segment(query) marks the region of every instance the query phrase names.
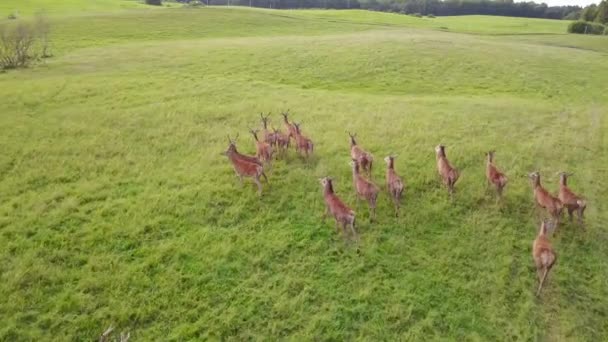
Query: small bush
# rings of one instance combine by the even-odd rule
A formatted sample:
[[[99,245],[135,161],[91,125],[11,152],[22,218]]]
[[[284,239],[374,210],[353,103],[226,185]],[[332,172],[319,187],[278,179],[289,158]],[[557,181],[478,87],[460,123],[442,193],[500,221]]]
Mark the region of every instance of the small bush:
[[[28,66],[31,61],[41,58],[50,57],[50,25],[44,16],[38,15],[35,21],[19,21],[16,23],[6,23],[0,26],[0,70],[24,67]]]
[[[419,13],[415,13],[411,14],[408,15],[412,16],[419,18],[422,18],[423,16]]]
[[[161,6],[162,4],[162,0],[145,0],[145,3],[148,5]]]
[[[428,14],[427,17],[430,18],[434,18],[436,17],[432,14]]]
[[[10,20],[14,20],[18,18],[18,15],[16,13],[12,13],[10,14],[6,17]]]
[[[604,34],[605,30],[605,26],[598,23],[587,22],[583,21],[577,21],[571,23],[568,27],[568,33],[587,34],[593,34],[600,35]]]

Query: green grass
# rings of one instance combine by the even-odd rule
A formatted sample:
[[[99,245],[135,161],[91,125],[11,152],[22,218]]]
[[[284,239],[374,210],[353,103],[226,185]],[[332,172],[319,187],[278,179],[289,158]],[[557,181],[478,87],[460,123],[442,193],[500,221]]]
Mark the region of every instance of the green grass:
[[[357,340],[605,340],[608,336],[608,240],[604,202],[608,199],[607,98],[605,87],[608,71],[605,37],[587,38],[562,34],[566,22],[480,17],[422,19],[361,11],[280,11],[209,8],[197,10],[173,9],[74,14],[54,17],[54,57],[33,68],[0,74],[0,147],[0,340],[91,340],[112,324],[118,331],[130,330],[133,340]],[[384,155],[398,153],[397,168],[408,184],[402,218],[395,219],[386,193],[381,193],[378,224],[370,225],[365,205],[356,208],[361,236],[361,254],[335,234],[331,222],[322,223],[323,205],[318,177],[333,175],[338,193],[350,204],[355,205],[350,175],[347,130],[358,132],[360,143],[376,156],[375,179],[382,184]],[[259,124],[257,112],[272,111],[273,124],[279,126],[279,111],[289,108],[316,145],[315,157],[307,165],[291,151],[287,160],[275,162],[269,174],[271,185],[259,199],[250,181],[241,188],[227,160],[219,154],[227,148],[226,134],[239,134],[238,148],[251,154],[254,146],[246,128]],[[530,249],[538,226],[525,173],[540,169],[546,187],[556,190],[555,171],[575,171],[571,186],[589,200],[586,232],[567,222],[553,241],[559,257],[541,298],[534,297],[536,283]],[[448,155],[462,173],[453,204],[436,178],[433,146],[446,143]],[[501,205],[485,189],[483,151],[497,149],[497,162],[511,179]],[[437,30],[429,21],[453,22],[448,33]]]
[[[0,4],[0,14],[3,20],[9,13],[18,13],[22,15],[28,16],[42,11],[48,14],[57,15],[73,14],[85,12],[105,11],[103,12],[144,7],[143,1],[135,0],[63,0],[59,1],[55,0],[3,0]]]

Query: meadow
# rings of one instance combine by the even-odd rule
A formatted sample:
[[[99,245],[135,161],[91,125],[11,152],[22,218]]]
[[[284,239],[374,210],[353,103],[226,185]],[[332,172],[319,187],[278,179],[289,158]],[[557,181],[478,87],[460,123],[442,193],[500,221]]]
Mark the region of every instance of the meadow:
[[[608,38],[566,35],[567,21],[475,16],[422,18],[376,12],[305,10],[282,11],[238,8],[149,8],[131,1],[69,1],[52,10],[59,1],[43,1],[53,26],[53,57],[26,69],[0,73],[0,320],[0,341],[94,340],[108,327],[131,332],[131,341],[166,340],[479,340],[599,341],[608,339],[608,234],[605,202],[608,198],[608,92]],[[361,253],[336,234],[331,220],[321,221],[324,208],[319,177],[332,176],[338,195],[354,206],[347,130],[358,133],[358,142],[375,156],[374,179],[383,186],[385,155],[397,154],[396,167],[407,183],[401,218],[395,218],[386,192],[380,194],[377,223],[370,224],[366,205],[356,207]],[[279,112],[288,109],[315,143],[315,156],[306,163],[291,150],[286,160],[274,161],[262,198],[248,181],[241,187],[226,157],[227,135],[236,136],[240,152],[254,153],[249,127],[260,126],[259,112],[270,112],[273,126],[282,127]],[[559,257],[540,298],[535,296],[537,282],[530,249],[539,224],[526,174],[538,170],[547,189],[557,190],[557,171],[575,172],[569,185],[588,199],[587,228],[565,222],[552,240]],[[436,173],[434,145],[445,143],[448,157],[462,174],[451,202]],[[484,178],[484,151],[496,149],[496,162],[509,178],[504,200],[497,203]],[[35,13],[41,3],[10,0],[0,5],[0,17],[22,5],[21,13]]]

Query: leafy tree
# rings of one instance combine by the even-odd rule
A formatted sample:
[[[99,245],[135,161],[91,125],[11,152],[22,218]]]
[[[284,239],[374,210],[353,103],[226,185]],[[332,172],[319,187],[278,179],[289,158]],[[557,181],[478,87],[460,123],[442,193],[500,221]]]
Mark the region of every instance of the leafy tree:
[[[603,0],[599,5],[597,9],[597,12],[594,21],[603,24],[608,24],[608,0]]]

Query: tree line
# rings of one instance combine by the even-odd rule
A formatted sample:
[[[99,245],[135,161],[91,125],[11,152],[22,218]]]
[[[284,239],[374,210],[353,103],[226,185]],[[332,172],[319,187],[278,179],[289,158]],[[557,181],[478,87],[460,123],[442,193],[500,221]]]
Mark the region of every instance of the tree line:
[[[365,9],[379,11],[394,12],[406,14],[435,15],[443,16],[460,15],[489,15],[521,17],[577,20],[584,9],[579,6],[549,6],[545,3],[525,2],[515,2],[511,0],[200,0],[207,5],[221,5],[244,6],[284,9],[311,8],[348,9]],[[192,2],[187,0],[177,0],[181,2]]]

